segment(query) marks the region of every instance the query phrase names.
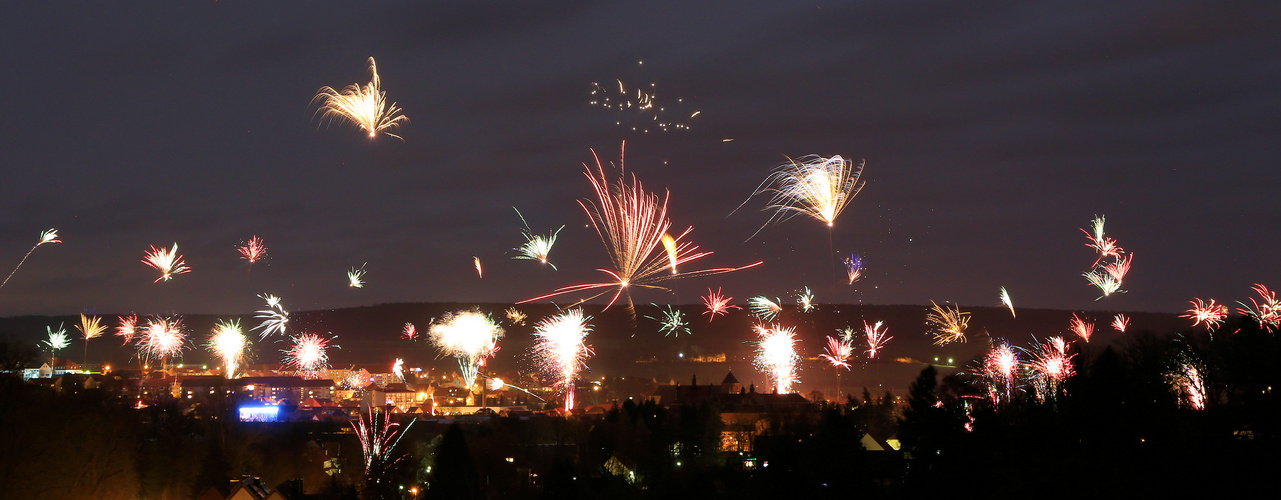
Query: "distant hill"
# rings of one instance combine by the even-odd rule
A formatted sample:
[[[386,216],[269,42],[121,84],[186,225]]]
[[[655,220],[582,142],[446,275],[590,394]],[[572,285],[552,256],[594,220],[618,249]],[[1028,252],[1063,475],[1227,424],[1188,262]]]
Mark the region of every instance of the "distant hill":
[[[1029,347],[1034,337],[1042,340],[1055,335],[1077,340],[1067,329],[1073,311],[1044,309],[1019,309],[1015,319],[1007,309],[996,307],[961,307],[972,314],[966,343],[933,347],[925,322],[927,307],[916,305],[850,305],[820,304],[816,310],[806,314],[789,305],[775,322],[796,328],[802,358],[801,391],[820,390],[832,395],[837,381],[835,370],[817,357],[824,352],[827,337],[848,326],[855,329],[857,353],[852,371],[842,371],[842,393],[857,393],[863,385],[880,394],[888,388],[901,395],[926,362],[961,368],[982,353],[993,338],[1004,338],[1018,346]],[[709,322],[702,304],[678,306],[690,322],[691,335],[666,336],[658,332],[659,307],[637,304],[634,315],[625,305],[601,312],[601,305],[584,305],[594,328],[587,341],[596,350],[585,376],[640,376],[687,383],[696,375],[700,384],[719,382],[730,369],[743,384],[757,383],[759,390],[766,390],[766,378],[752,367],[755,322],[746,311],[736,310]],[[511,325],[504,313],[512,304],[396,303],[353,308],[293,312],[289,332],[331,333],[340,349],[330,349],[331,365],[337,367],[359,363],[389,363],[396,358],[404,358],[409,365],[454,362],[440,358],[424,337],[433,320],[453,311],[477,308],[502,323],[506,332],[498,353],[490,365],[496,371],[533,370],[528,354],[535,322],[556,312],[555,306],[544,304],[515,306],[528,317],[524,325]],[[260,322],[252,313],[237,316],[190,315],[182,316],[193,345],[185,354],[183,363],[214,363],[203,345],[216,320],[238,319],[254,343],[251,363],[277,363],[288,340],[276,337],[260,341],[257,332],[248,332]],[[1075,311],[1097,323],[1090,350],[1138,332],[1167,333],[1188,328],[1188,321],[1170,313],[1125,313],[1132,318],[1127,335],[1118,333],[1109,326],[1116,311]],[[73,341],[59,356],[81,361],[84,346],[75,327],[79,317],[20,316],[0,319],[0,334],[36,344],[45,338],[46,327],[63,323]],[[89,363],[130,364],[133,351],[111,333],[90,343]],[[892,338],[877,360],[867,361],[861,347],[863,322],[884,321]],[[414,323],[424,338],[415,342],[400,338],[405,322]],[[103,315],[113,334],[117,315]]]

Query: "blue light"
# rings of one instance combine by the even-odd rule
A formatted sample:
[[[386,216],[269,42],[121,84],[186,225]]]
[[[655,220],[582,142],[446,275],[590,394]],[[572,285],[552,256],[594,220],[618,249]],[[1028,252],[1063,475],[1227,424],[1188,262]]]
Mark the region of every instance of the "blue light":
[[[279,414],[279,406],[247,406],[239,408],[239,420],[242,422],[277,422]]]

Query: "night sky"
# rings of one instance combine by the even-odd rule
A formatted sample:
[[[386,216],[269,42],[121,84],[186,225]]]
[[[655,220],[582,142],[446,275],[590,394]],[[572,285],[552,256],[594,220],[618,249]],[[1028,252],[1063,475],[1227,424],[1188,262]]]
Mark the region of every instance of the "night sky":
[[[258,293],[280,294],[291,311],[417,301],[514,302],[572,283],[600,280],[610,260],[576,200],[592,195],[581,166],[595,151],[614,161],[626,139],[626,167],[651,189],[671,191],[670,213],[677,228],[695,227],[689,239],[715,254],[698,262],[704,267],[766,264],[740,273],[680,281],[678,295],[637,291],[636,302],[691,302],[718,285],[740,302],[753,295],[783,296],[808,284],[828,303],[998,305],[998,287],[1008,287],[1017,307],[1178,311],[1194,296],[1230,303],[1247,298],[1255,281],[1281,288],[1277,161],[1281,155],[1281,7],[1265,2],[582,2],[19,2],[4,9],[0,62],[5,70],[0,268],[6,275],[46,228],[57,227],[65,243],[40,247],[0,293],[0,315],[102,313],[242,313],[262,308]],[[825,225],[797,217],[747,238],[769,218],[760,199],[729,215],[785,157],[808,154],[866,159],[865,188],[838,219],[831,235],[836,252],[863,254],[869,271],[857,286],[834,286]],[[368,56],[376,57],[384,89],[411,120],[395,137],[369,138],[345,124],[320,122],[310,101],[320,87],[366,82]],[[674,110],[701,111],[686,130],[642,134],[625,125],[640,117],[589,106],[591,83],[613,86],[617,78],[630,87],[647,85]],[[1107,232],[1136,257],[1123,294],[1101,300],[1081,276],[1095,260],[1081,231],[1095,214],[1107,214]],[[515,205],[537,233],[567,224],[550,256],[560,271],[509,258],[522,240]],[[163,284],[140,260],[149,247],[178,243],[193,271]],[[234,248],[255,234],[265,239],[271,259],[249,268]],[[348,288],[345,271],[367,262],[366,289]],[[472,256],[485,263],[484,279],[477,279]]]

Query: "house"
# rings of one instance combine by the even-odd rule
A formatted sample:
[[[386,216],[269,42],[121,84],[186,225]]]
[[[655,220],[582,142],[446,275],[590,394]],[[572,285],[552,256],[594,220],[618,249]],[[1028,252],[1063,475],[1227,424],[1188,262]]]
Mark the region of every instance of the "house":
[[[721,438],[721,451],[752,453],[755,438],[768,433],[781,426],[800,420],[814,420],[817,415],[815,404],[798,394],[757,393],[753,384],[746,391],[730,371],[720,384],[698,385],[696,376],[690,385],[664,385],[657,387],[652,397],[655,403],[670,409],[686,405],[712,404],[720,409],[720,417],[724,425]]]

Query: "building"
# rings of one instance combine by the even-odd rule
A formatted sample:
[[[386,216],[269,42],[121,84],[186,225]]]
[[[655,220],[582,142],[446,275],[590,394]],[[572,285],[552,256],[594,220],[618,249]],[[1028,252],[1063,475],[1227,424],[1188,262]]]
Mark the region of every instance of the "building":
[[[745,390],[730,371],[720,384],[698,385],[696,376],[690,385],[661,385],[651,395],[654,402],[669,409],[678,408],[685,405],[715,404],[720,410],[720,417],[724,425],[721,442],[721,450],[749,454],[753,451],[755,438],[769,433],[787,424],[801,420],[813,420],[817,414],[815,404],[798,394],[757,393],[754,386]]]

